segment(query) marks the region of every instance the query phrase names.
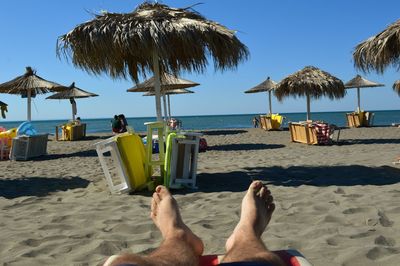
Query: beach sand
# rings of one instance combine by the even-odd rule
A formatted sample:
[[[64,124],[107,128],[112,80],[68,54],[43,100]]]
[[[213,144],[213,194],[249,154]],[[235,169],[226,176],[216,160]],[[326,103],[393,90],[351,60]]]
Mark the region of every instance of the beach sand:
[[[289,131],[267,132],[260,129],[215,130],[203,132],[211,149],[199,155],[198,172],[198,190],[172,191],[181,207],[183,219],[204,241],[206,254],[223,254],[226,239],[231,233],[239,218],[239,206],[244,193],[252,179],[261,179],[268,182],[277,206],[271,222],[263,238],[269,250],[297,249],[315,265],[399,265],[400,251],[400,168],[391,162],[400,155],[400,129],[388,127],[341,129],[341,145],[323,146],[311,146],[290,142]],[[48,155],[32,161],[0,161],[0,262],[4,265],[97,265],[110,255],[125,251],[147,254],[155,249],[161,241],[161,236],[149,217],[151,193],[113,195],[109,193],[93,144],[108,135],[90,135],[87,140],[72,142],[48,141]]]

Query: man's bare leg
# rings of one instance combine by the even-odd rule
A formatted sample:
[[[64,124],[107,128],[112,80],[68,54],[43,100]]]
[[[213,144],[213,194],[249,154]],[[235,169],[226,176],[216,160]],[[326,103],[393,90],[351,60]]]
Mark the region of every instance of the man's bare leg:
[[[226,250],[227,252],[223,260],[223,263],[244,261],[253,262],[262,262],[269,263],[269,265],[284,265],[280,258],[276,255],[268,250],[262,241],[261,236],[270,220],[275,207],[271,193],[262,183],[261,181],[253,181],[242,201],[240,220],[231,236],[228,239],[226,243]]]
[[[204,248],[201,239],[196,236],[184,223],[181,217],[177,203],[165,186],[158,186],[153,194],[151,206],[151,218],[162,233],[163,241],[159,248],[148,256],[141,256],[133,254],[124,254],[115,256],[107,261],[104,266],[115,266],[123,264],[132,264],[141,266],[166,265],[182,265],[187,266],[194,265],[198,265],[199,257],[202,253]]]

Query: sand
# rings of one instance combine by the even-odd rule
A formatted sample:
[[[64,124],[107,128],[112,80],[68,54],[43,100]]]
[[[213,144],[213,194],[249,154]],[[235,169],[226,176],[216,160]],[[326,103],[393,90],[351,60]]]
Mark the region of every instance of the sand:
[[[206,254],[223,253],[225,241],[238,221],[241,198],[252,179],[260,179],[268,181],[277,206],[271,222],[262,238],[271,250],[295,248],[300,251],[315,265],[399,265],[400,253],[400,166],[393,165],[392,161],[400,155],[400,129],[388,127],[341,129],[341,144],[329,146],[312,146],[289,142],[289,131],[267,132],[260,129],[217,130],[204,132],[211,150],[199,155],[198,172],[198,190],[173,191],[181,207],[184,220],[204,241]],[[84,141],[64,142],[48,141],[48,155],[31,161],[0,161],[0,262],[4,265],[99,265],[107,256],[125,251],[147,254],[158,246],[161,240],[160,234],[149,218],[150,193],[110,195],[93,145],[108,135],[92,135]]]

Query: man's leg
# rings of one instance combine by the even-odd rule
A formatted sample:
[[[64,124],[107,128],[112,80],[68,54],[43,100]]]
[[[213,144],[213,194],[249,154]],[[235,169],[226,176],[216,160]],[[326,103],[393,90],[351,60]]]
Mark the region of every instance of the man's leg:
[[[198,265],[199,257],[203,251],[203,243],[184,223],[181,217],[177,203],[165,186],[158,186],[153,195],[151,207],[151,217],[163,236],[163,241],[159,248],[147,256],[141,256],[133,254],[123,254],[109,258],[104,265],[107,266],[128,265],[130,264],[143,266],[164,265],[182,265],[187,266],[194,265]]]
[[[262,183],[261,181],[253,181],[242,201],[240,220],[231,236],[228,239],[226,243],[226,250],[227,252],[223,260],[223,263],[244,261],[249,262],[263,262],[267,265],[284,265],[280,258],[276,255],[268,250],[262,241],[261,236],[270,220],[275,207],[271,193]]]

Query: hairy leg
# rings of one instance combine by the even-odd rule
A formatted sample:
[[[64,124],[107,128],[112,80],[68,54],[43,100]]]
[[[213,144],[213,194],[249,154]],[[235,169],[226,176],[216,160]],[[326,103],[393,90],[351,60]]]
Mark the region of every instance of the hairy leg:
[[[104,265],[107,266],[116,266],[122,264],[131,264],[143,266],[164,265],[182,265],[187,266],[194,265],[198,265],[198,259],[203,251],[203,243],[184,223],[181,217],[177,203],[165,186],[158,186],[153,194],[151,206],[151,217],[163,236],[163,241],[157,250],[147,256],[141,256],[133,254],[126,254],[110,257]]]
[[[240,261],[263,262],[268,263],[271,265],[283,265],[283,263],[278,256],[268,250],[262,241],[261,236],[270,220],[275,207],[271,193],[262,183],[261,181],[253,181],[242,201],[240,221],[235,228],[233,233],[228,239],[226,243],[226,250],[227,252],[222,262],[236,262]]]

